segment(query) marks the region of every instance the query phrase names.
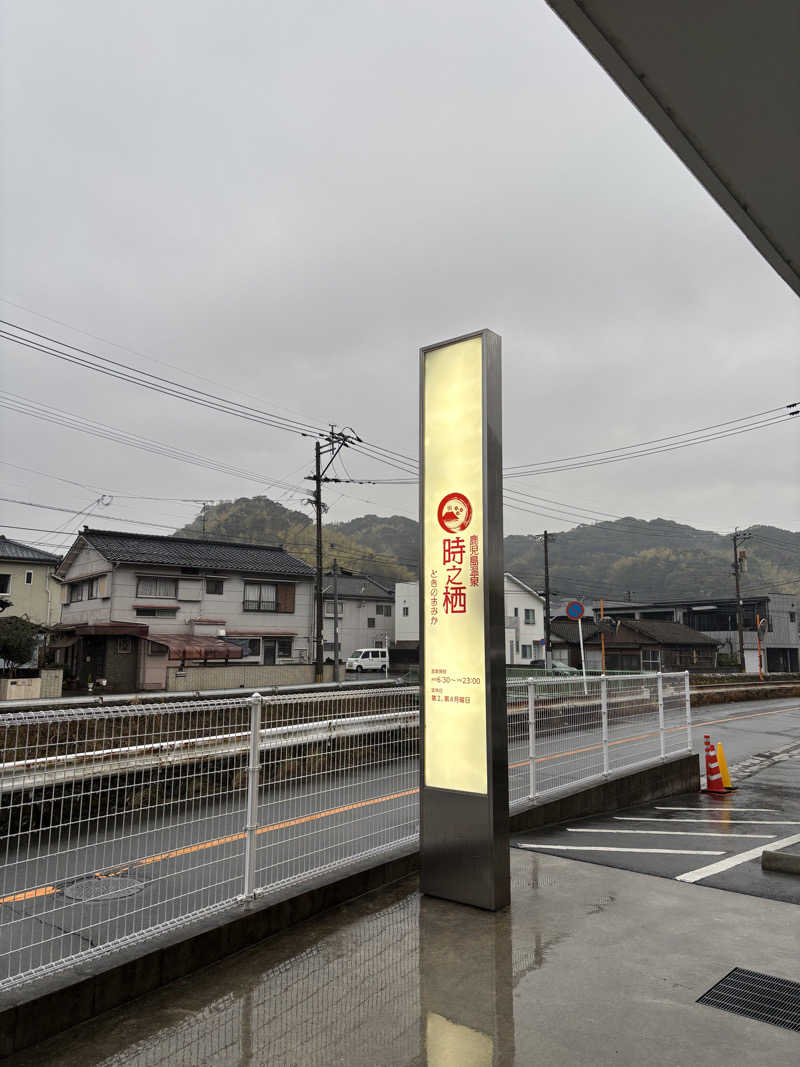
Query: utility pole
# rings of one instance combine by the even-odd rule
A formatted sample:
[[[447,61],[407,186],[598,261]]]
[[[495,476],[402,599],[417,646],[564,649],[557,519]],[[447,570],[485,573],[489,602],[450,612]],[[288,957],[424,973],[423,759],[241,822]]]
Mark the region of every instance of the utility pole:
[[[334,657],[333,680],[339,682],[339,642],[338,619],[338,573],[337,560],[333,559],[333,649]]]
[[[543,535],[544,551],[545,600],[545,615],[544,622],[545,644],[545,664],[547,670],[551,669],[552,665],[551,630],[550,619],[550,580],[549,565],[548,542],[548,531],[545,530]]]
[[[322,521],[324,507],[322,497],[322,484],[331,481],[339,481],[340,479],[324,477],[343,447],[347,447],[353,441],[362,441],[351,427],[347,427],[342,431],[336,431],[332,424],[330,432],[323,437],[323,444],[319,440],[315,442],[315,469],[313,475],[306,476],[306,480],[313,481],[315,486],[311,502],[315,511],[316,537],[316,549],[315,616],[316,626],[315,649],[315,682],[322,682],[324,675],[323,617]],[[323,468],[322,464],[322,455],[330,457]]]
[[[315,682],[322,682],[324,675],[323,616],[323,566],[322,543],[322,499],[321,476],[321,446],[318,440],[315,444],[315,472],[314,476],[315,484],[314,499],[316,534],[316,575],[315,620],[316,635],[315,648]]]
[[[743,627],[743,608],[741,595],[740,580],[742,566],[739,545],[750,538],[750,534],[740,532],[736,527],[732,535],[733,551],[733,571],[735,580],[736,596],[736,607],[739,653],[740,670],[744,672],[745,666]]]

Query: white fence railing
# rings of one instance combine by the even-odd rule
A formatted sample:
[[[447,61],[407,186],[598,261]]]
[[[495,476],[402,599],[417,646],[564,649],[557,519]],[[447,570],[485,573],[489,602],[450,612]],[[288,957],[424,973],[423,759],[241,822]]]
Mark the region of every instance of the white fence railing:
[[[70,708],[9,713],[0,718],[0,824],[3,848],[0,894],[0,990],[153,938],[254,895],[283,893],[319,875],[414,848],[418,839],[419,689],[411,686],[102,708]],[[682,674],[589,680],[586,695],[581,680],[554,678],[508,683],[510,800],[513,808],[690,748],[688,682]]]

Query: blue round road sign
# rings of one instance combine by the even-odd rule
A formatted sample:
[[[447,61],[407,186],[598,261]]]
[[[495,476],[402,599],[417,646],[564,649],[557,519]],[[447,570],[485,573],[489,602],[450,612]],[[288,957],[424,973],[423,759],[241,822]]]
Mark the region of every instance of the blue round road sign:
[[[584,607],[580,602],[572,601],[566,607],[566,613],[569,618],[576,621],[581,619],[584,614]]]

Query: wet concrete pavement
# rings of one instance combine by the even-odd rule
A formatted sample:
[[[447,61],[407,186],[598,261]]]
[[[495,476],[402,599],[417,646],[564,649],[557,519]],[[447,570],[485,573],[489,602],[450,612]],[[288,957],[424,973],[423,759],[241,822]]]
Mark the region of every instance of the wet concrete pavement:
[[[6,1061],[10,1066],[153,1067],[263,1064],[272,1067],[474,1067],[478,1065],[693,1064],[707,1060],[729,1064],[796,1065],[798,1034],[697,1004],[696,999],[736,966],[800,981],[796,909],[791,905],[554,857],[512,851],[512,908],[496,915],[419,896],[413,878],[370,895],[290,930],[226,962],[177,983]]]

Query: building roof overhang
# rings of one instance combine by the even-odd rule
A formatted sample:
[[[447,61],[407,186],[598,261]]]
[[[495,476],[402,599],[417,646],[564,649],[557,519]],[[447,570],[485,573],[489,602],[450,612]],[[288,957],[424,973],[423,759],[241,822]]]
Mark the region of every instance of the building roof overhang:
[[[700,5],[690,0],[546,0],[564,22],[793,291],[800,294],[800,213],[797,209],[797,176],[800,171],[800,124],[797,119],[800,96],[800,22],[796,0],[773,0],[768,5],[739,0]]]

